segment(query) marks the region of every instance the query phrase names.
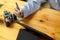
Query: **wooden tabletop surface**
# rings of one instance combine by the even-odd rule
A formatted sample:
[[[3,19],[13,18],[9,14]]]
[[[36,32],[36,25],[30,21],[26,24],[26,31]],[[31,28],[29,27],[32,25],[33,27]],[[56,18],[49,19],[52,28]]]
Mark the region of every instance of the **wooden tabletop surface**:
[[[44,33],[53,38],[56,40],[60,40],[60,12],[52,9],[42,7],[42,8],[38,10],[38,11],[31,15],[21,21],[22,22],[26,24],[39,31]],[[13,28],[7,28],[4,22],[4,15],[3,17],[4,11],[5,10],[7,10],[11,12],[11,13],[15,12],[13,11],[15,7],[15,2],[17,2],[20,7],[24,5],[25,3],[26,5],[26,2],[20,1],[17,1],[13,2],[8,2],[2,3],[2,2],[0,3],[4,5],[0,8],[0,20],[3,20],[0,24],[0,40],[16,40],[19,30],[20,29],[24,29],[22,26],[16,23],[14,23],[10,26]]]

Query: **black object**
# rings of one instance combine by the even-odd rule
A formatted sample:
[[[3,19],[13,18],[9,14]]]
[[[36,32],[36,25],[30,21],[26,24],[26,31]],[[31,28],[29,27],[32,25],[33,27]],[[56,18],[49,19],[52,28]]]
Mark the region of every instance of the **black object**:
[[[16,17],[14,14],[10,14],[10,12],[4,11],[4,19],[7,27],[10,27],[10,24],[18,19]]]
[[[21,29],[19,32],[19,33],[16,40],[38,40],[38,37],[35,35],[29,32],[24,29]]]
[[[37,30],[32,28],[32,27],[29,26],[25,24],[21,23],[17,21],[15,22],[18,23],[20,25],[21,25],[29,31],[34,33],[35,35],[40,37],[40,36],[48,40],[55,40],[53,38]]]
[[[19,11],[20,10],[18,5],[16,1],[16,7]]]
[[[6,11],[4,11],[4,19],[7,27],[10,27],[11,23],[17,21],[17,16],[16,18],[15,14],[11,14],[10,12]],[[20,10],[18,5],[16,1],[16,7],[19,11]],[[20,15],[22,15],[19,17],[23,18],[24,16],[23,15],[25,14],[21,13]]]
[[[24,14],[23,13],[19,13],[20,16],[17,17],[22,18],[24,17]],[[18,5],[16,1],[16,7],[19,11],[20,9]]]
[[[27,2],[27,0],[20,0],[23,1]]]

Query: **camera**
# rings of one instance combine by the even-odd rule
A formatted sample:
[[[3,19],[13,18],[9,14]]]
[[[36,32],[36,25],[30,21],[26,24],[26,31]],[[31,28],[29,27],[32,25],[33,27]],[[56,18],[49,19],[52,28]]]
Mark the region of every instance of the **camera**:
[[[10,12],[6,11],[4,11],[4,19],[7,27],[10,27],[10,24],[18,19],[17,18],[15,15],[16,14],[11,14]]]

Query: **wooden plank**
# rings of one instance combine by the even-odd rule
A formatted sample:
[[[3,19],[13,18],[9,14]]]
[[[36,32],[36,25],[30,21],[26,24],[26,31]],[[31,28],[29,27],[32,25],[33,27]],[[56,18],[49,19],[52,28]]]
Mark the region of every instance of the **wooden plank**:
[[[52,37],[57,40],[57,39],[60,40],[60,28],[59,30],[60,26],[60,15],[59,17],[60,13],[59,11],[58,11],[47,8],[43,8],[39,10],[39,11],[32,15],[23,20],[23,22],[35,29],[47,34],[48,35]]]
[[[17,37],[18,35],[19,29],[22,29],[23,27],[18,24],[15,23],[11,25],[12,28],[7,28],[4,22],[4,10],[7,10],[10,11],[12,14],[14,11],[13,11],[15,6],[15,3],[8,3],[8,4],[4,4],[3,7],[0,9],[0,20],[1,22],[0,22],[0,36],[1,36],[7,39],[7,40],[16,40]],[[26,3],[25,2],[18,2],[19,5],[21,6]],[[8,5],[8,4],[10,4]],[[22,3],[22,4],[21,4]],[[2,20],[2,21],[1,21]]]
[[[30,16],[22,20],[22,22],[30,26],[35,29],[44,33],[57,40],[60,40],[60,12],[58,11],[47,8],[42,8]],[[0,28],[0,36],[1,36],[9,40],[16,40],[16,38],[18,34],[20,28],[24,28],[23,27],[15,23],[13,24],[12,25],[13,28],[7,28],[4,23],[1,23]],[[0,20],[4,20],[3,13],[4,10],[7,10],[11,12],[11,13],[15,12],[13,11],[15,6],[15,3],[7,3],[10,5],[4,4],[4,5],[0,10]],[[24,2],[19,2],[17,3],[21,6],[20,7],[26,3]],[[4,25],[4,26],[3,27],[3,25]]]
[[[2,4],[5,4],[8,3],[6,4],[10,3],[14,3],[18,1],[22,1],[20,0],[0,0],[1,5]]]
[[[0,40],[8,40],[5,38],[0,36]]]

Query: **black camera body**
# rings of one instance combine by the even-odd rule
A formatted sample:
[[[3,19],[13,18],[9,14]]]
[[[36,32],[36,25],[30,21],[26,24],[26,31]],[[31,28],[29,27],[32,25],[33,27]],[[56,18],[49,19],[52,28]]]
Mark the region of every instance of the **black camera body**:
[[[4,12],[4,19],[7,27],[10,27],[10,24],[18,19],[17,18],[14,14],[9,13],[11,12],[5,11]]]

